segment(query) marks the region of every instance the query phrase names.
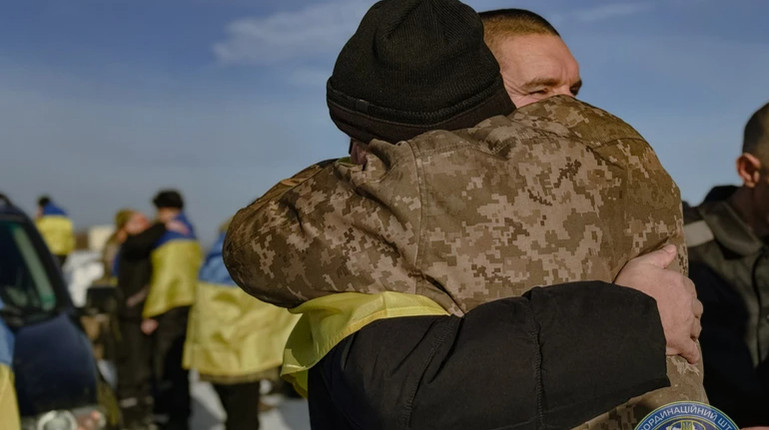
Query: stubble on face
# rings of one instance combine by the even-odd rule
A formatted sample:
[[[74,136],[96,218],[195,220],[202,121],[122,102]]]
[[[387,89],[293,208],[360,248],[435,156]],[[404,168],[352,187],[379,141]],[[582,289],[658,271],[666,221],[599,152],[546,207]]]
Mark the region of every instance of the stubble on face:
[[[518,108],[552,96],[559,95],[577,96],[582,84],[578,64],[566,45],[560,37],[549,34],[529,34],[515,36],[499,41],[492,50],[500,64],[502,77],[507,91],[512,100]]]

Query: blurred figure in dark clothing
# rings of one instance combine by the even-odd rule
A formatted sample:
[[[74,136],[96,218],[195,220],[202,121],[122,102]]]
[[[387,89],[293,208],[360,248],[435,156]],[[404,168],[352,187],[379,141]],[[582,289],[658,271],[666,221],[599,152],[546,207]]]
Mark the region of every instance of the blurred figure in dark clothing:
[[[142,332],[141,327],[143,306],[147,295],[151,271],[150,252],[153,246],[166,231],[165,225],[158,223],[151,225],[143,213],[131,210],[127,218],[125,209],[116,216],[117,231],[114,237],[120,246],[113,268],[117,276],[118,316],[118,330],[119,334],[117,359],[118,393],[119,403],[123,414],[125,429],[149,429],[152,424],[152,377],[150,347],[151,338]]]
[[[202,261],[202,252],[193,227],[183,211],[184,203],[181,194],[175,190],[160,190],[152,200],[156,208],[158,221],[177,228],[169,228],[153,245],[150,251],[152,273],[142,313],[142,332],[152,336],[152,352],[155,383],[154,410],[156,419],[163,429],[188,429],[191,410],[188,371],[182,367],[182,360],[190,307],[194,302],[197,277]]]
[[[151,224],[142,212],[122,209],[116,216],[116,228],[115,239],[120,245],[114,264],[114,272],[117,276],[118,318],[118,330],[119,334],[117,363],[119,403],[123,412],[124,424],[128,429],[152,429],[153,415],[153,374],[160,372],[152,368],[153,356],[153,338],[146,328],[142,327],[144,305],[149,292],[149,285],[152,274],[151,253],[162,236],[170,231],[183,233],[188,230],[183,225],[171,221],[166,223],[156,222]]]
[[[703,304],[701,344],[705,366],[704,383],[710,402],[729,416],[741,427],[768,426],[768,140],[768,103],[751,116],[745,128],[743,150],[736,162],[737,172],[742,181],[742,187],[720,186],[711,190],[703,203],[693,209],[685,205],[685,233],[688,246],[690,263],[690,276],[695,283],[699,298]]]

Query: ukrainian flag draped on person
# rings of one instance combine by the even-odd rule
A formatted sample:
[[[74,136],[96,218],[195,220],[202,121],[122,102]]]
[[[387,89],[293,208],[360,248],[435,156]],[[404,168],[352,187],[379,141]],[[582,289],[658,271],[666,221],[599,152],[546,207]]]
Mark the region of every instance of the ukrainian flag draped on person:
[[[13,334],[0,317],[0,428],[7,429],[19,428],[19,416],[15,391],[12,364],[14,340]],[[0,299],[0,309],[3,309],[3,303]]]
[[[151,253],[152,273],[149,291],[143,311],[143,318],[150,318],[164,313],[174,308],[193,305],[195,297],[195,288],[198,271],[201,265],[202,252],[193,227],[184,214],[180,213],[173,219],[187,227],[187,231],[183,233],[169,230],[160,239]]]
[[[35,222],[36,225],[52,254],[65,256],[71,253],[75,247],[75,241],[73,224],[65,211],[52,202],[48,202],[42,207],[40,215]]]
[[[207,256],[199,275],[195,303],[192,308],[184,354],[183,367],[196,369],[206,379],[221,382],[249,382],[258,378],[260,372],[280,366],[286,341],[299,316],[291,314],[286,310],[261,301],[249,295],[239,288],[231,278],[224,264],[222,250],[226,227]]]

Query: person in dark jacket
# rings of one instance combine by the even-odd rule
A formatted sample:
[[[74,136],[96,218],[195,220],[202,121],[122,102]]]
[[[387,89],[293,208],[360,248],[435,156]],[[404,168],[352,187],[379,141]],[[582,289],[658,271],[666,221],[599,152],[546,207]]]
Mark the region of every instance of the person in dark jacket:
[[[153,389],[154,373],[158,372],[152,368],[153,354],[153,344],[152,331],[143,326],[143,311],[149,291],[152,273],[151,254],[159,240],[169,231],[184,234],[188,229],[182,224],[172,221],[150,223],[142,212],[128,209],[123,209],[116,214],[116,226],[115,239],[120,245],[113,271],[117,275],[118,353],[116,366],[118,377],[118,396],[125,426],[130,429],[140,429],[151,428],[153,417]]]
[[[113,271],[117,275],[118,353],[116,365],[118,378],[118,386],[117,393],[126,429],[148,429],[152,422],[153,403],[152,398],[151,337],[141,331],[142,311],[148,291],[148,286],[152,271],[150,253],[154,245],[166,231],[165,225],[161,223],[150,224],[145,215],[138,211],[122,210],[116,216],[117,230],[114,237],[120,245]]]
[[[768,104],[764,104],[750,119],[745,127],[742,153],[735,164],[743,186],[720,186],[713,188],[699,206],[692,208],[685,206],[685,233],[689,251],[690,273],[704,307],[701,342],[705,368],[705,385],[710,401],[729,416],[741,427],[768,425],[768,279]]]
[[[155,382],[155,415],[162,428],[183,430],[189,428],[189,418],[191,411],[188,370],[183,368],[182,364],[190,307],[194,301],[198,272],[202,262],[202,253],[193,226],[184,213],[184,202],[180,193],[175,190],[160,190],[152,200],[157,210],[157,220],[168,225],[177,225],[180,229],[170,230],[155,241],[150,252],[152,271],[147,294],[142,313],[142,331],[152,337],[153,370]]]
[[[222,257],[222,247],[229,220],[220,227],[219,236],[207,255],[200,272],[195,301],[190,313],[183,363],[185,368],[198,370],[199,380],[210,382],[217,393],[226,415],[225,430],[256,430],[260,428],[259,419],[260,409],[266,406],[260,400],[261,380],[282,363],[284,345],[298,317],[283,309],[257,300],[238,288],[226,270]]]

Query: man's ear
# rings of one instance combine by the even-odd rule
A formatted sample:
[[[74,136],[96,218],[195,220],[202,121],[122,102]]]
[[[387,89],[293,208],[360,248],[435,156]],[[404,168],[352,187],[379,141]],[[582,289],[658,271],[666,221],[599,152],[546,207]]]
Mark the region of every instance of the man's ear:
[[[351,160],[356,164],[360,165],[365,166],[366,163],[367,145],[355,139],[351,139],[350,156]]]
[[[737,174],[741,177],[744,187],[754,188],[760,180],[761,166],[760,160],[755,156],[749,153],[742,153],[736,161]]]

